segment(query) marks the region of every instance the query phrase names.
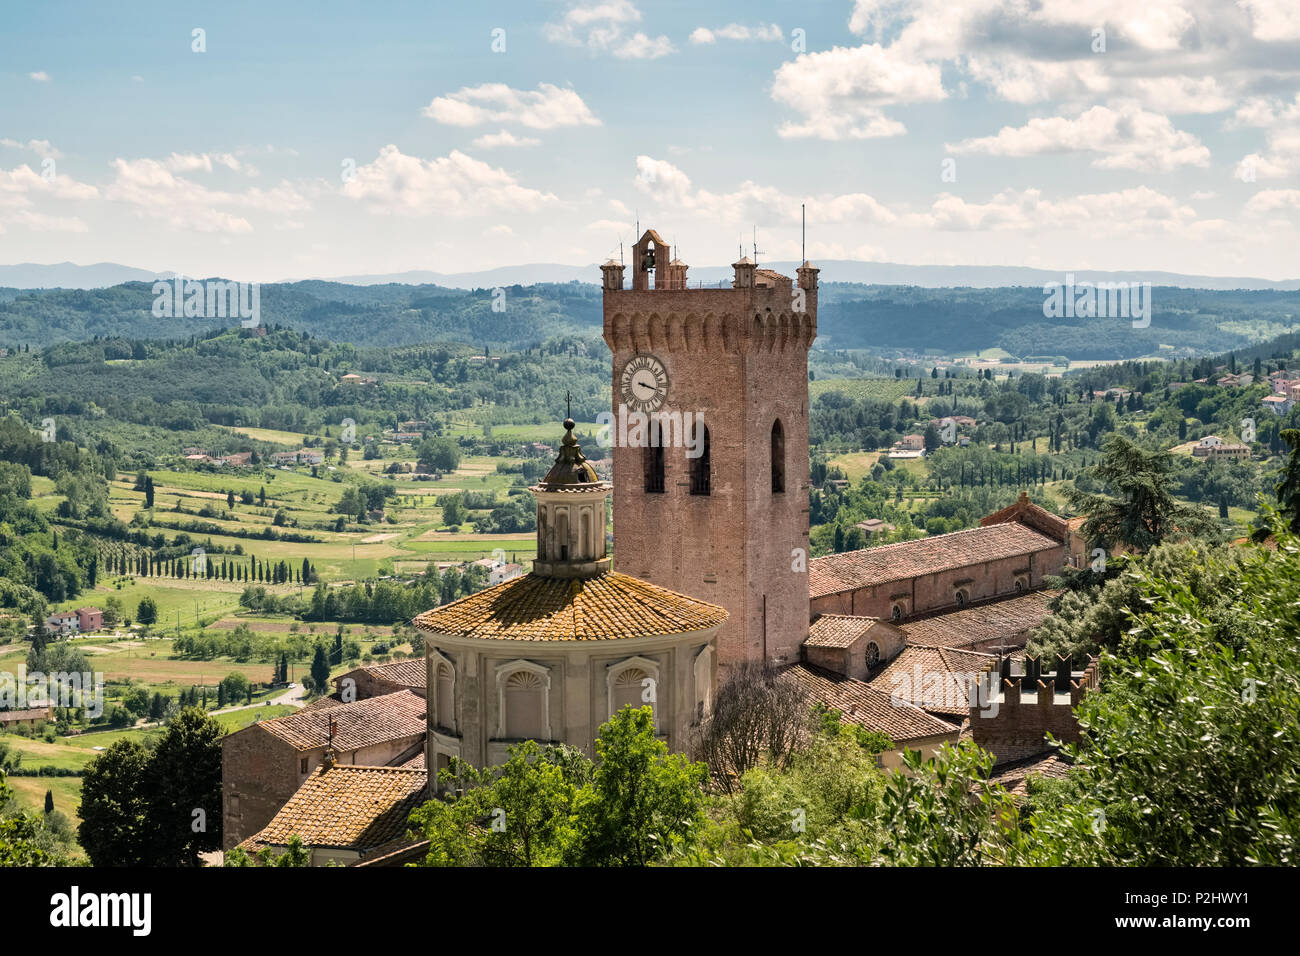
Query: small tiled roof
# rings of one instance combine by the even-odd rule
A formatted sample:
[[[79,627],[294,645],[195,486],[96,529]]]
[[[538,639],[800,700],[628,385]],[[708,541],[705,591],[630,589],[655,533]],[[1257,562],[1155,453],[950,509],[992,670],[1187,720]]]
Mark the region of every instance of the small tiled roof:
[[[997,659],[996,655],[950,648],[909,645],[870,681],[870,685],[890,697],[914,704],[929,712],[957,718],[969,716],[970,675],[978,675]]]
[[[942,647],[958,648],[999,640],[1023,645],[1026,632],[1041,625],[1050,615],[1049,603],[1062,592],[1055,590],[1040,590],[1019,596],[972,606],[965,609],[927,618],[912,620],[897,625],[908,644]]]
[[[419,735],[425,733],[426,701],[406,690],[394,693],[313,710],[306,710],[261,722],[255,725],[285,741],[301,752],[324,747],[329,741],[329,724],[332,719],[336,726],[333,744],[335,751],[346,752],[372,745]]]
[[[828,555],[810,560],[808,570],[811,597],[817,597],[911,578],[1060,547],[1060,542],[1018,523],[1001,523],[860,550]]]
[[[405,836],[411,811],[423,801],[428,776],[424,770],[384,767],[338,765],[331,768],[321,767],[306,780],[266,827],[239,845],[247,851],[256,851],[265,846],[285,846],[296,834],[306,846],[350,849],[363,852],[381,847]]]
[[[980,522],[981,526],[1012,522],[1021,523],[1059,541],[1066,540],[1068,527],[1064,519],[1060,516],[1048,511],[1030,500],[1027,492],[1021,491],[1016,502],[1009,506],[982,518]]]
[[[408,863],[418,863],[424,860],[428,853],[431,841],[427,839],[412,840],[408,837],[401,837],[383,846],[376,848],[365,856],[348,864],[352,867],[391,867],[404,866]]]
[[[1036,776],[1051,778],[1062,778],[1066,776],[1073,765],[1061,755],[1059,749],[1053,748],[1046,753],[1008,763],[997,767],[991,775],[990,780],[999,784],[1011,794],[1019,796],[1026,795],[1029,777]]]
[[[8,710],[0,711],[0,722],[13,722],[21,720],[44,719],[49,719],[52,713],[51,707],[40,707],[17,710]]]
[[[860,638],[865,636],[873,627],[880,623],[877,618],[832,614],[822,614],[810,626],[808,639],[804,642],[806,646],[829,648],[848,648]]]
[[[537,641],[598,641],[693,632],[722,625],[729,614],[722,608],[617,572],[608,572],[589,578],[549,578],[532,573],[512,579],[446,605],[422,613],[413,620],[416,627],[430,633],[483,639]]]
[[[426,755],[423,749],[420,751],[406,760],[395,765],[404,769],[426,769]]]
[[[363,672],[372,677],[401,687],[426,689],[427,673],[424,657],[412,657],[380,664],[366,665],[332,679],[336,685],[345,678]]]
[[[795,682],[817,701],[840,712],[842,721],[888,735],[896,744],[918,739],[956,733],[959,727],[940,719],[913,705],[891,701],[889,694],[881,692],[865,682],[805,663],[796,663],[781,670],[781,679]]]

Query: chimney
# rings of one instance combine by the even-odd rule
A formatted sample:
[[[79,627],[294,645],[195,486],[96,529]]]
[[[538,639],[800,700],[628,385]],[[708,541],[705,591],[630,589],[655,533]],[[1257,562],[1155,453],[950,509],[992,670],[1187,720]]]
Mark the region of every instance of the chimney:
[[[607,291],[619,291],[623,289],[624,277],[624,266],[611,258],[601,266],[603,277],[603,288]]]
[[[755,262],[746,255],[733,264],[735,275],[733,282],[733,289],[754,288],[756,266]]]

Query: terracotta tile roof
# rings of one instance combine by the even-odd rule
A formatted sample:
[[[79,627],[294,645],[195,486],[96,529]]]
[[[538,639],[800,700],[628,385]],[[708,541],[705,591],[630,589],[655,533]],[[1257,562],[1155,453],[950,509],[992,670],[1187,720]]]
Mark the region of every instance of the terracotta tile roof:
[[[1042,590],[1015,597],[979,604],[961,610],[896,624],[908,644],[956,648],[997,640],[1022,646],[1028,631],[1041,625],[1050,615],[1049,603],[1062,592],[1058,590]]]
[[[1048,752],[1028,758],[1008,763],[997,768],[990,776],[990,780],[999,784],[1011,794],[1019,796],[1026,795],[1029,776],[1038,776],[1050,778],[1062,778],[1067,775],[1072,766],[1061,754],[1059,750],[1053,748]]]
[[[427,856],[431,841],[427,839],[413,841],[407,837],[402,837],[383,846],[376,848],[365,856],[348,864],[352,867],[389,867],[404,866],[408,863],[418,863]]]
[[[422,748],[419,752],[407,759],[395,765],[404,769],[426,769],[426,754]]]
[[[299,711],[300,713],[304,711],[313,711],[331,707],[340,706],[343,702],[337,691],[330,695],[321,697],[303,706]]]
[[[876,618],[833,614],[822,614],[810,626],[808,639],[804,642],[806,646],[830,648],[848,648],[860,638],[865,636],[873,627],[881,622]]]
[[[892,702],[888,693],[883,693],[865,682],[805,663],[796,663],[781,670],[781,679],[796,682],[816,701],[840,711],[842,721],[887,734],[896,744],[918,739],[956,733],[959,726],[940,719],[911,704]]]
[[[0,711],[0,722],[14,722],[22,720],[45,719],[50,719],[52,715],[52,709],[48,707],[40,707],[17,710],[10,710]]]
[[[543,577],[533,573],[517,577],[470,596],[418,615],[413,623],[424,632],[486,639],[536,641],[596,641],[690,632],[718,626],[728,618],[725,609],[614,571],[586,579],[564,579]]]
[[[1065,519],[1033,503],[1026,492],[1022,490],[1016,502],[1007,507],[982,518],[980,522],[981,526],[1010,522],[1021,523],[1061,542],[1065,541],[1068,533],[1068,523]]]
[[[870,681],[871,686],[891,697],[914,704],[929,712],[960,719],[969,716],[970,681],[986,669],[990,662],[998,660],[996,655],[950,648],[909,645]]]
[[[371,745],[423,734],[426,728],[426,701],[405,689],[395,693],[312,710],[306,710],[261,722],[255,725],[287,742],[300,752],[327,746],[330,720],[335,720],[336,728],[333,744],[336,751],[347,752]]]
[[[1060,547],[1061,543],[1019,523],[1001,523],[855,551],[824,556],[810,560],[808,570],[811,597],[817,597],[959,568]]]
[[[240,844],[244,850],[255,851],[265,846],[284,846],[296,834],[306,846],[341,848],[365,851],[381,847],[406,836],[410,812],[424,800],[427,778],[426,771],[397,768],[338,765],[328,769],[321,767],[306,780],[266,827]]]
[[[426,689],[427,679],[426,663],[423,656],[391,661],[387,663],[367,665],[341,675],[332,679],[336,686],[346,677],[355,677],[359,672],[363,672],[374,678],[402,687]]]

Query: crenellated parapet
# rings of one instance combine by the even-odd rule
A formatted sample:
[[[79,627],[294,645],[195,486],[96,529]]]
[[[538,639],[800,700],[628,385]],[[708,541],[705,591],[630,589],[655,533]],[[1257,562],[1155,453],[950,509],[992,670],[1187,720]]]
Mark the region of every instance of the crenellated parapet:
[[[1058,657],[1055,672],[1044,672],[1040,658],[1026,657],[1019,673],[1013,672],[1011,658],[1007,656],[991,663],[978,678],[978,694],[971,694],[970,727],[975,743],[994,754],[1000,764],[1048,750],[1047,737],[1070,744],[1080,739],[1076,710],[1085,694],[1099,687],[1098,660],[1092,656],[1083,671],[1072,671],[1070,658]]]
[[[787,307],[779,311],[772,300],[735,290],[697,290],[607,293],[603,338],[613,352],[653,352],[659,350],[698,352],[755,353],[809,350],[817,334],[815,313],[795,313]]]

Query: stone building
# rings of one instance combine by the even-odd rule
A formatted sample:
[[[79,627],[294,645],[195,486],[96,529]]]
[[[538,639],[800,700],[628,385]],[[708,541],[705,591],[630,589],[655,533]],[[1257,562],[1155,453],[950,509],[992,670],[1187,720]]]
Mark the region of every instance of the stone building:
[[[812,614],[833,613],[901,621],[926,612],[959,610],[979,601],[1023,594],[1042,586],[1045,577],[1059,573],[1066,564],[1067,544],[1064,536],[1059,540],[1018,521],[1010,521],[861,550],[823,556],[808,562]]]
[[[647,230],[633,248],[631,288],[624,288],[624,266],[610,260],[603,267],[603,336],[613,355],[615,419],[636,411],[670,423],[684,423],[686,414],[703,417],[703,454],[690,458],[680,443],[614,442],[614,534],[618,570],[725,607],[730,617],[718,634],[718,659],[722,668],[744,661],[794,661],[807,631],[808,611],[808,351],[816,335],[817,269],[805,261],[794,282],[743,257],[735,264],[731,288],[688,288],[686,269],[654,230]]]
[[[427,767],[435,774],[457,756],[479,767],[504,763],[509,746],[525,739],[567,743],[592,755],[598,727],[625,705],[653,707],[657,733],[673,750],[685,749],[689,728],[711,705],[715,676],[715,637],[727,618],[727,610],[612,570],[606,550],[605,517],[610,485],[599,480],[573,435],[574,421],[567,419],[560,455],[544,479],[532,489],[537,501],[537,556],[531,572],[417,616],[413,623],[425,636],[428,697]]]
[[[228,849],[265,827],[330,754],[333,764],[382,766],[404,762],[424,747],[426,700],[404,690],[352,703],[329,702],[274,719],[258,722],[222,738],[223,846]]]

